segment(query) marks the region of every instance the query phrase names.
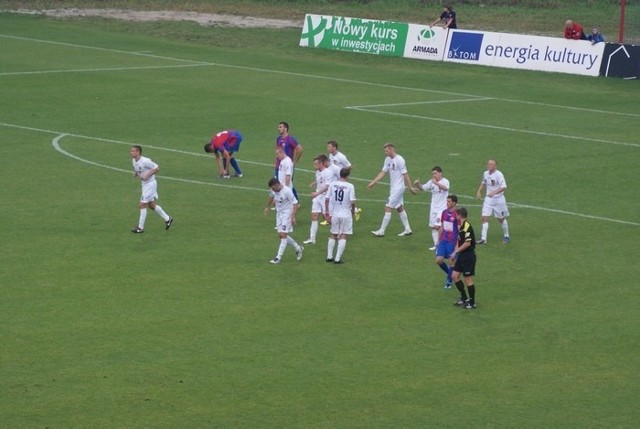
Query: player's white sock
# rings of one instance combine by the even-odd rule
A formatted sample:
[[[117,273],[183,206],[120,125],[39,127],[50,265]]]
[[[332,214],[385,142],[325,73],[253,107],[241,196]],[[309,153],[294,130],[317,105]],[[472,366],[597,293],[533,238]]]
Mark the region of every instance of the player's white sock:
[[[481,239],[485,241],[487,240],[487,236],[488,232],[489,224],[490,223],[486,222],[482,224],[481,235]]]
[[[162,217],[165,222],[169,220],[171,218],[166,213],[160,206],[156,204],[154,211],[161,217]]]
[[[320,223],[316,220],[311,222],[310,231],[310,239],[315,241],[318,229],[318,224]]]
[[[328,240],[327,249],[327,259],[332,259],[333,257],[333,253],[335,246],[336,241],[334,238],[330,237]]]
[[[379,231],[384,234],[385,231],[391,219],[391,213],[389,212],[385,212]]]
[[[280,243],[277,254],[277,258],[279,259],[282,257],[287,245],[288,239],[289,237],[285,238],[281,238],[280,240]]]
[[[504,237],[509,237],[509,232],[508,223],[506,219],[504,219],[501,225],[503,232]]]
[[[403,211],[399,213],[400,218],[404,227],[405,232],[406,231],[410,231],[411,229],[406,211],[407,210],[403,210]]]
[[[287,236],[287,244],[292,247],[297,251],[301,250],[299,245],[291,236]]]
[[[145,208],[141,209],[140,208],[140,213],[139,217],[138,228],[143,229],[145,224],[147,213],[147,209]]]
[[[338,241],[338,245],[336,253],[336,257],[335,260],[337,261],[341,260],[342,255],[344,252],[346,245],[346,239],[339,239]]]
[[[438,230],[434,229],[432,229],[432,237],[434,245],[435,247],[438,243],[439,238],[439,234]]]

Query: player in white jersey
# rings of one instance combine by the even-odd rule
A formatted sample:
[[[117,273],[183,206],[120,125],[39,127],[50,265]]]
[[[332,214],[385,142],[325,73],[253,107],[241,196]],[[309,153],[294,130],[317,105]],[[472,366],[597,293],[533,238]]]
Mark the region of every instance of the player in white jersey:
[[[173,218],[166,213],[156,202],[158,198],[157,187],[157,182],[154,175],[159,171],[159,166],[149,158],[142,156],[142,148],[138,145],[133,145],[130,150],[134,173],[134,177],[139,178],[142,184],[142,194],[138,206],[140,211],[138,225],[130,231],[134,233],[143,233],[147,214],[147,207],[155,211],[164,221],[166,231],[170,228],[173,222]]]
[[[439,238],[439,229],[441,225],[441,217],[442,213],[447,207],[447,198],[449,194],[450,182],[442,174],[442,170],[440,166],[434,166],[431,171],[432,175],[432,179],[421,185],[419,178],[414,182],[414,186],[424,191],[433,193],[432,194],[428,224],[432,231],[433,246],[428,250],[436,250]]]
[[[379,229],[371,232],[375,237],[383,237],[391,218],[392,210],[396,209],[402,222],[405,230],[398,234],[400,236],[408,236],[412,234],[406,211],[404,207],[403,198],[405,187],[408,187],[412,194],[418,193],[412,186],[404,158],[395,152],[395,146],[391,143],[387,143],[383,146],[386,157],[384,161],[382,169],[374,179],[366,186],[370,189],[384,177],[388,172],[390,179],[390,193],[389,198],[385,206],[385,213],[381,225]]]
[[[328,240],[327,253],[327,262],[333,262],[336,264],[340,264],[344,263],[342,256],[346,247],[347,236],[353,234],[353,218],[356,198],[354,186],[347,181],[350,171],[347,167],[340,170],[340,179],[331,183],[327,192],[325,202],[325,217],[331,225],[330,230],[331,234]],[[334,259],[333,253],[337,239],[338,244]]]
[[[327,143],[327,150],[329,154],[329,159],[331,163],[337,165],[340,169],[347,168],[351,168],[351,164],[348,159],[343,153],[338,150],[338,143],[332,140]]]
[[[322,154],[314,158],[314,167],[316,170],[315,177],[315,181],[310,184],[310,187],[315,187],[315,192],[311,193],[312,200],[311,215],[311,221],[309,238],[302,243],[304,244],[316,244],[316,237],[319,225],[319,218],[322,213],[324,213],[325,195],[331,182],[334,181],[334,174],[332,169],[326,167],[327,163],[327,156]]]
[[[270,189],[269,196],[263,213],[267,215],[271,206],[275,203],[276,213],[276,229],[279,235],[280,241],[276,256],[269,262],[272,264],[279,264],[281,260],[287,245],[294,247],[296,254],[296,259],[300,262],[304,249],[288,234],[293,232],[293,225],[297,225],[295,216],[300,204],[290,188],[282,185],[278,179],[274,177],[269,180],[268,185]]]
[[[338,150],[338,143],[333,140],[327,143],[327,150],[329,154],[329,159],[331,164],[338,166],[340,170],[344,168],[351,169],[352,165],[348,159],[345,154],[344,154]],[[357,222],[359,220],[362,210],[361,208],[356,207],[354,213],[354,218]]]
[[[281,184],[288,187],[293,189],[293,180],[292,182],[294,165],[290,157],[286,155],[285,151],[283,147],[278,146],[275,151],[276,159],[279,159],[277,170],[277,177]]]
[[[503,174],[497,168],[497,161],[490,159],[487,163],[487,170],[484,172],[483,177],[477,192],[477,199],[482,199],[482,191],[486,186],[486,193],[483,204],[482,211],[482,222],[481,237],[476,244],[486,244],[489,224],[488,225],[489,217],[492,215],[497,218],[503,231],[503,243],[507,244],[510,240],[507,218],[509,214],[504,193],[507,188],[506,181]]]

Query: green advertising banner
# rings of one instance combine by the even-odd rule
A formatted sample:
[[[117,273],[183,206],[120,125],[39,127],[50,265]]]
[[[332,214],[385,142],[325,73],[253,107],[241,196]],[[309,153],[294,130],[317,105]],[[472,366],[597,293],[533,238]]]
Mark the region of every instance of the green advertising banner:
[[[354,18],[306,14],[300,42],[300,46],[309,47],[315,47],[336,50],[367,53],[379,55],[403,57],[409,24],[405,23]]]

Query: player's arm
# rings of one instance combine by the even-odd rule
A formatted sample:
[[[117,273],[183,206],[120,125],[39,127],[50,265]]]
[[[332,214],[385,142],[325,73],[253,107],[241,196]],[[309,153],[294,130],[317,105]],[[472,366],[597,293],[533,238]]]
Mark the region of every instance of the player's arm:
[[[487,194],[488,197],[492,197],[499,194],[504,192],[506,189],[506,187],[501,187],[492,192]]]
[[[265,216],[266,216],[270,209],[273,204],[274,200],[272,196],[270,195],[267,200],[263,211]]]
[[[323,215],[324,218],[330,223],[331,216],[330,213],[330,194],[328,193],[326,198],[325,199],[325,209]]]
[[[406,187],[408,187],[411,193],[415,195],[416,193],[417,195],[417,190],[413,188],[410,177],[408,173],[404,173],[403,176]]]
[[[291,221],[293,225],[297,225],[296,214],[298,210],[300,205],[297,199],[295,204],[293,204],[292,210]]]
[[[223,164],[220,153],[219,151],[215,151],[214,153],[219,172],[220,175],[223,176],[225,175],[225,170],[224,172]]]
[[[479,199],[483,198],[482,197],[482,192],[485,187],[485,185],[484,181],[482,181],[479,186],[477,190],[476,197]]]
[[[381,170],[378,174],[367,186],[367,188],[371,188],[381,180],[386,174],[387,173],[383,170]]]
[[[302,145],[299,144],[295,147],[294,152],[294,157],[293,161],[294,165],[298,163],[298,162],[301,158],[302,157],[303,149]]]
[[[159,166],[155,165],[157,166],[155,167],[147,172],[148,173],[142,173],[144,174],[140,175],[140,179],[144,181],[145,180],[146,180],[150,177],[155,174],[159,171]]]

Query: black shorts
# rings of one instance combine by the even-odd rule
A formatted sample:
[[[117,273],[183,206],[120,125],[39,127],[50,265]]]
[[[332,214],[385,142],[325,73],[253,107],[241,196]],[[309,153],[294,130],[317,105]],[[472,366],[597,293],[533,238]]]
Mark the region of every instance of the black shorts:
[[[453,271],[460,272],[466,277],[473,276],[475,275],[476,255],[474,251],[464,252],[458,255],[454,265]]]

